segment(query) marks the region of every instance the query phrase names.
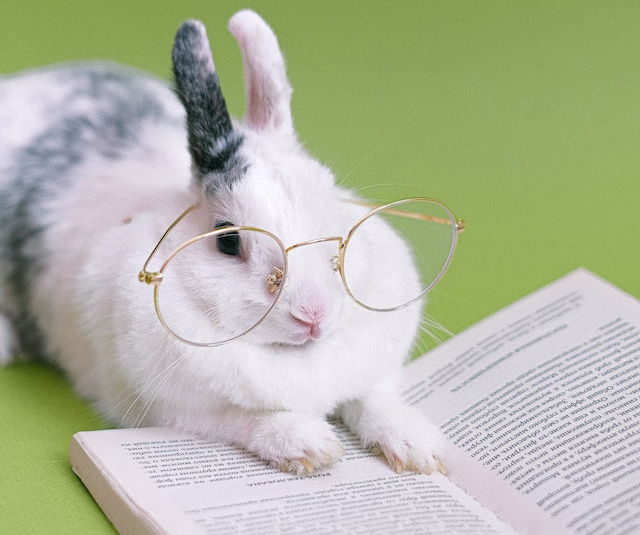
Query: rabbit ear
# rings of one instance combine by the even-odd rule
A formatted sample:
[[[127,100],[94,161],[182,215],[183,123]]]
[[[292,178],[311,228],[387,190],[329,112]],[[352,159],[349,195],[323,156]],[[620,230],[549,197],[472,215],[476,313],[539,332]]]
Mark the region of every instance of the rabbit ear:
[[[181,25],[176,34],[172,52],[173,70],[177,87],[177,93],[186,110],[190,152],[195,166],[202,176],[214,171],[223,171],[240,144],[240,138],[232,135],[233,128],[220,87],[219,81],[213,61],[204,25],[196,20],[188,20]]]
[[[292,90],[287,78],[284,60],[275,35],[269,26],[253,11],[245,10],[237,13],[230,19],[229,28],[231,32],[238,41],[242,52],[244,68],[247,114],[245,119],[248,126],[256,131],[273,130],[293,133],[290,103]]]

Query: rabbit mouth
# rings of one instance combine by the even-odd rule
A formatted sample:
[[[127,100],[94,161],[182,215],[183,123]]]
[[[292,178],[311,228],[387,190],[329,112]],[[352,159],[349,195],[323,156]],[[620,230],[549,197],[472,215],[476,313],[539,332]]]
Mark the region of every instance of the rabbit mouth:
[[[317,343],[325,336],[325,328],[315,323],[310,323],[295,319],[293,323],[286,332],[278,341],[272,343],[272,345],[286,347],[299,348]]]
[[[286,346],[299,348],[316,343],[320,337],[316,335],[311,335],[311,327],[303,328],[294,332],[290,332],[279,341],[274,343],[274,345]]]
[[[293,338],[297,340],[301,340],[303,344],[311,340],[318,340],[323,336],[325,329],[321,320],[315,321],[307,321],[296,317],[292,315],[295,329],[293,333]]]

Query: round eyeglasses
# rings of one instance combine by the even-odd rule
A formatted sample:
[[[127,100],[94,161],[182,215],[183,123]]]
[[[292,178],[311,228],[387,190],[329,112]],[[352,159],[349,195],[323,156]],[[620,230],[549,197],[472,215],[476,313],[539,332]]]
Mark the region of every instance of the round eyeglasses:
[[[299,247],[326,242],[336,242],[337,248],[334,255],[328,257],[328,266],[339,274],[346,292],[359,305],[371,311],[388,312],[404,308],[421,299],[441,278],[452,260],[458,235],[465,228],[462,220],[456,219],[445,205],[430,198],[409,198],[382,205],[352,200],[344,201],[371,209],[358,220],[345,237],[325,237],[285,246],[273,233],[260,228],[219,223],[215,229],[190,239],[171,252],[158,271],[149,271],[148,266],[167,236],[196,206],[191,206],[171,224],[149,256],[139,274],[139,281],[154,285],[154,305],[160,323],[173,337],[187,344],[200,347],[212,347],[230,342],[246,334],[264,321],[276,305],[284,289],[288,272],[288,254]],[[213,301],[205,296],[202,285],[215,284],[217,300]],[[385,259],[385,269],[371,268],[380,257]],[[416,269],[407,270],[406,255],[411,257]],[[410,251],[392,248],[405,243],[409,245]],[[394,234],[401,236],[403,240],[392,239]],[[420,275],[420,281],[415,280],[416,270]]]

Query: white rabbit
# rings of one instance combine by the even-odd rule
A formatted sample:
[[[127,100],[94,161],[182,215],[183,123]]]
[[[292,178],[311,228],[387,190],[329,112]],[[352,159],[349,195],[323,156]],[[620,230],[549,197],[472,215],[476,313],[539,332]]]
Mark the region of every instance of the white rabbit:
[[[257,328],[225,345],[205,348],[189,346],[169,335],[154,312],[152,289],[136,279],[143,263],[169,224],[188,206],[196,205],[161,246],[168,251],[190,238],[213,229],[220,221],[266,229],[288,245],[327,236],[344,236],[366,209],[343,201],[356,197],[336,184],[331,173],[307,154],[294,133],[290,109],[291,90],[275,34],[257,14],[243,10],[232,18],[229,25],[243,52],[247,112],[243,122],[231,122],[222,97],[203,24],[189,20],[179,28],[172,53],[178,97],[164,81],[111,64],[74,64],[0,78],[0,361],[6,363],[17,356],[45,355],[65,371],[80,395],[90,399],[107,418],[120,425],[164,425],[242,446],[283,470],[304,474],[337,461],[344,451],[326,418],[337,413],[368,447],[379,447],[394,470],[411,469],[428,473],[443,456],[443,440],[438,429],[400,399],[397,383],[420,323],[421,302],[390,313],[368,311],[349,297],[329,262],[336,243],[319,243],[290,251],[287,281],[277,305]],[[216,303],[217,322],[234,321],[234,312],[241,309],[233,264],[211,267],[220,276],[206,283],[196,274],[218,260],[214,255],[179,266],[184,281],[182,317],[186,326],[196,322],[190,315],[193,300]],[[372,271],[392,273],[400,264],[409,285],[420,287],[407,245],[387,227],[379,227],[371,240],[385,240],[391,257],[361,258],[363,277]]]

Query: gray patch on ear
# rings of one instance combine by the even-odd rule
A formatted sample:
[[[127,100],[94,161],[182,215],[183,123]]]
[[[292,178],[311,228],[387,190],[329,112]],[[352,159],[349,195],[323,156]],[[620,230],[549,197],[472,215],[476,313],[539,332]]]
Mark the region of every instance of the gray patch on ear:
[[[214,197],[221,189],[232,190],[235,185],[243,179],[249,166],[241,157],[234,157],[228,161],[224,171],[220,172],[213,172],[206,175],[200,179],[205,193],[207,197]]]
[[[243,141],[242,136],[234,131],[220,87],[218,76],[215,70],[204,25],[197,20],[189,20],[182,24],[177,31],[172,52],[173,69],[178,95],[186,110],[189,147],[194,169],[194,178],[202,184],[207,192],[213,192],[221,186],[230,186],[244,175],[245,166],[238,154],[238,150]]]

